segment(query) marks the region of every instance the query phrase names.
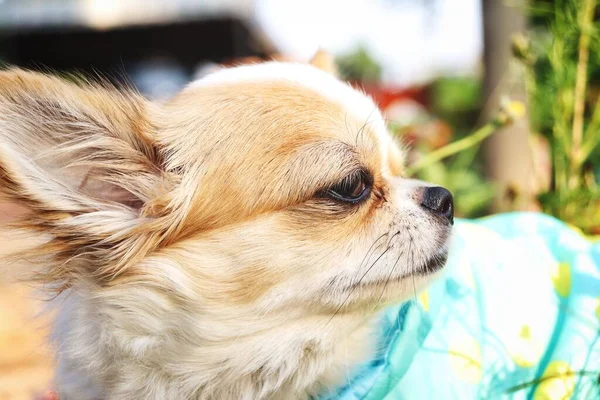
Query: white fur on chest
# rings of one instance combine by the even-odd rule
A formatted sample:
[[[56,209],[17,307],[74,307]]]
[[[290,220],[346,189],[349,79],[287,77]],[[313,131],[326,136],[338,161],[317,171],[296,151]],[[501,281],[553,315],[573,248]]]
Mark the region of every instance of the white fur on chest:
[[[341,316],[330,322],[327,316],[300,319],[276,326],[274,321],[264,321],[269,328],[261,330],[256,327],[243,330],[243,321],[225,321],[216,317],[215,322],[186,320],[186,316],[166,300],[148,292],[148,297],[137,300],[149,303],[142,313],[137,305],[137,315],[130,314],[125,299],[119,308],[102,298],[86,299],[72,293],[58,299],[60,307],[55,329],[55,339],[58,350],[58,365],[56,383],[62,399],[123,399],[278,399],[307,398],[344,382],[352,373],[354,368],[374,352],[373,323],[363,323],[355,316]]]

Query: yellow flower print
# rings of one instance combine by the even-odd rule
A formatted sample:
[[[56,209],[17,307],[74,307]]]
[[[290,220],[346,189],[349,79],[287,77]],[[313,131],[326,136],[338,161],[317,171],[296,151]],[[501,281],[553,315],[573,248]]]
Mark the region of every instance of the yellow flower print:
[[[534,396],[534,400],[561,400],[571,398],[575,385],[575,376],[570,366],[567,362],[557,360],[550,363],[546,369],[536,390]]]
[[[418,299],[424,311],[427,312],[429,311],[429,295],[428,291],[423,291],[418,295]]]
[[[551,278],[556,291],[561,297],[568,297],[570,293],[571,285],[571,272],[570,267],[568,263],[559,263],[555,264],[551,270]]]
[[[509,353],[516,365],[525,368],[531,367],[538,363],[543,351],[543,347],[537,339],[532,335],[530,327],[527,325],[523,325],[518,335],[508,347]]]
[[[450,362],[452,367],[455,371],[459,378],[468,383],[477,384],[482,379],[481,350],[479,343],[471,336],[465,336],[451,341],[449,348]]]

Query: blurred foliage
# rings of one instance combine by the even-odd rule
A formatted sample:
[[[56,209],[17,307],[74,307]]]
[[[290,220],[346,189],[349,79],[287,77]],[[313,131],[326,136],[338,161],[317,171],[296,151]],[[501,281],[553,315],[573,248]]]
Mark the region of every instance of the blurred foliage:
[[[600,101],[600,36],[597,0],[540,0],[530,2],[525,11],[529,14],[531,25],[527,34],[515,37],[512,50],[515,56],[524,65],[533,146],[539,134],[548,147],[538,146],[535,150],[546,154],[549,160],[547,185],[540,184],[538,199],[541,210],[580,228],[587,233],[600,234]],[[417,141],[415,147],[428,162],[418,161],[417,166],[428,166],[415,171],[416,177],[444,185],[455,193],[457,213],[462,216],[473,217],[486,213],[494,194],[494,186],[484,178],[482,165],[478,159],[479,138],[488,134],[500,125],[497,118],[483,135],[481,129],[473,133],[468,132],[479,111],[481,87],[478,80],[467,78],[443,78],[433,84],[431,91],[431,108],[433,113],[451,124],[454,130],[453,142],[440,149],[428,148]]]
[[[478,112],[480,104],[482,86],[480,79],[472,77],[442,77],[433,83],[431,89],[431,107],[436,114],[448,119],[455,117],[457,113]]]
[[[589,233],[600,233],[600,170],[600,106],[597,101],[600,91],[600,34],[597,15],[598,9],[596,0],[538,0],[531,2],[525,11],[529,14],[532,27],[526,36],[517,36],[513,41],[513,53],[526,68],[526,82],[530,112],[530,125],[533,132],[542,134],[550,144],[552,168],[550,185],[540,193],[539,200],[544,211],[580,228]]]
[[[380,81],[382,71],[381,67],[371,56],[364,46],[358,46],[354,51],[343,56],[337,57],[336,62],[340,71],[340,75],[343,79],[351,81],[360,81],[366,83],[376,83]]]

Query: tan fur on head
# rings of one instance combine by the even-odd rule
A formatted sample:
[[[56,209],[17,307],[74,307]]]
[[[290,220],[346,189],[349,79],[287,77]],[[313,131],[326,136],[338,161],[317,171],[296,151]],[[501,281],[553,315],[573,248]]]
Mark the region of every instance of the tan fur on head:
[[[0,193],[29,209],[14,226],[36,240],[34,247],[15,252],[47,287],[59,290],[59,316],[55,325],[58,356],[57,386],[64,398],[91,399],[205,399],[305,398],[334,387],[373,351],[376,312],[384,305],[413,296],[444,263],[450,222],[419,205],[425,184],[401,178],[403,155],[388,134],[382,117],[373,101],[328,74],[310,66],[278,62],[224,69],[195,82],[166,104],[151,104],[132,91],[119,91],[105,84],[69,81],[16,69],[0,72]],[[335,193],[348,187],[362,190],[354,202]],[[0,254],[3,264],[11,258]]]

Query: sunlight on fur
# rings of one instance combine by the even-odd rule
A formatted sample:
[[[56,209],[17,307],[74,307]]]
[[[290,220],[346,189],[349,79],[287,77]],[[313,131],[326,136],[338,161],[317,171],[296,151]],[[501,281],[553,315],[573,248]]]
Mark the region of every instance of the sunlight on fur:
[[[441,269],[445,261],[452,220],[452,198],[445,189],[403,178],[403,152],[388,134],[383,116],[368,97],[323,71],[309,65],[274,62],[223,69],[197,81],[165,104],[152,104],[133,91],[115,89],[106,84],[70,81],[17,69],[0,71],[0,190],[10,201],[28,208],[2,235],[5,244],[18,233],[29,240],[24,249],[8,244],[0,266],[15,275],[38,282],[43,290],[54,294],[57,313],[53,332],[57,361],[55,385],[62,399],[304,399],[336,388],[357,365],[368,360],[376,350],[378,311],[384,306],[414,297]],[[320,57],[318,65],[331,66]]]

